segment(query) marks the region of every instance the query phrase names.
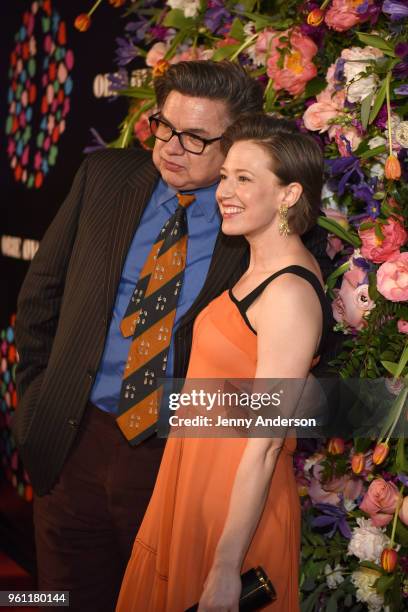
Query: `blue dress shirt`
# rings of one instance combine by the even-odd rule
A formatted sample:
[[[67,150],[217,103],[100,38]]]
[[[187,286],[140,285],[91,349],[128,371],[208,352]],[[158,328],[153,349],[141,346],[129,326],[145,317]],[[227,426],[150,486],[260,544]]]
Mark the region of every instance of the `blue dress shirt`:
[[[145,209],[140,223],[133,238],[123,269],[103,354],[90,396],[91,403],[108,412],[117,413],[124,368],[132,338],[124,338],[119,328],[144,263],[156,238],[164,224],[175,211],[178,204],[175,191],[160,179]],[[168,358],[166,376],[172,376],[174,361],[174,335],[181,318],[189,309],[202,288],[208,271],[220,225],[220,219],[215,198],[216,184],[207,188],[193,190],[197,200],[187,208],[188,236],[187,258],[182,289],[179,297]]]

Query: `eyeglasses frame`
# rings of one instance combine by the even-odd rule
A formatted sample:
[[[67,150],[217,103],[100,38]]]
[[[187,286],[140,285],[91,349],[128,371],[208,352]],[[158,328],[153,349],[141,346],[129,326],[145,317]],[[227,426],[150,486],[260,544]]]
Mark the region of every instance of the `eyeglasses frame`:
[[[168,142],[174,137],[172,136],[177,136],[181,147],[186,151],[190,153],[195,155],[199,155],[203,154],[207,146],[212,143],[221,140],[222,136],[210,139],[206,139],[191,132],[185,131],[180,131],[176,130],[169,124],[165,121],[159,117],[160,111],[149,117],[149,125],[153,136],[157,138],[163,142]],[[181,139],[183,135],[191,136],[200,140],[203,144],[203,148],[201,152],[197,152],[191,151],[184,146]],[[171,136],[166,140],[157,136],[153,134],[152,125],[152,121],[157,121],[162,123],[171,130]]]

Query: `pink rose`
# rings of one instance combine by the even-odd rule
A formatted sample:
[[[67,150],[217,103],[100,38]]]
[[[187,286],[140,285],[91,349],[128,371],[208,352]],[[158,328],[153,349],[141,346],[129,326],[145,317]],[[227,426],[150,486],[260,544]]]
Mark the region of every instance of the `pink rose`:
[[[304,125],[308,130],[315,131],[322,133],[328,130],[330,126],[329,122],[337,117],[339,113],[336,107],[331,102],[316,102],[307,108],[303,116]]]
[[[344,245],[342,241],[338,237],[333,234],[328,234],[327,239],[326,253],[330,259],[334,259],[335,255],[341,251],[344,247]]]
[[[336,31],[343,32],[358,24],[363,22],[368,19],[367,8],[362,14],[358,12],[361,5],[364,5],[366,0],[333,0],[331,6],[327,11],[325,15],[325,21],[328,26]],[[368,0],[368,5],[372,4],[372,0]]]
[[[168,49],[167,45],[162,42],[156,42],[151,48],[148,52],[145,61],[147,66],[152,67],[156,65],[158,61],[163,59]]]
[[[356,267],[344,273],[341,288],[334,290],[336,297],[332,304],[333,315],[336,321],[342,323],[347,327],[359,330],[363,328],[366,323],[365,318],[368,314],[375,306],[374,301],[369,297],[365,271],[358,267]]]
[[[353,151],[357,149],[362,140],[360,135],[356,128],[352,126],[347,128],[334,125],[329,130],[328,134],[330,138],[334,138],[338,147],[341,157],[347,157],[351,156],[351,151],[350,153],[348,146]]]
[[[374,526],[379,527],[384,527],[392,520],[395,509],[400,498],[399,490],[393,482],[387,482],[381,478],[375,478],[371,483],[360,505],[360,509],[367,513],[370,517]]]
[[[332,259],[334,258],[336,254],[342,250],[344,246],[342,241],[338,237],[333,234],[328,234],[327,244],[326,251],[327,255]],[[324,212],[325,212],[326,216],[334,220],[347,230],[349,226],[347,216],[339,210],[331,208],[326,208]]]
[[[408,300],[408,252],[399,253],[398,252],[393,255],[384,263],[380,266],[377,272],[377,290],[386,298],[395,302],[404,301]]]
[[[304,91],[307,82],[317,75],[317,68],[311,61],[318,51],[316,44],[307,36],[301,33],[300,28],[295,28],[291,31],[280,32],[279,36],[271,38],[271,53],[267,63],[267,74],[273,80],[275,90],[285,89],[292,95],[298,95]],[[290,50],[282,56],[281,51],[289,46]],[[279,40],[283,37],[289,37],[289,42]],[[283,68],[279,65],[283,58]]]
[[[408,334],[408,321],[401,319],[399,319],[397,325],[398,331],[401,333]]]
[[[151,133],[149,121],[149,116],[147,113],[143,113],[139,119],[135,124],[134,128],[134,132],[140,143],[144,148],[150,148],[145,145],[145,141],[151,137]]]
[[[258,64],[265,65],[267,59],[270,53],[272,46],[272,42],[275,37],[280,35],[279,33],[272,29],[268,28],[262,31],[261,31],[257,38],[255,45],[254,54],[255,59]]]
[[[408,496],[405,496],[402,502],[402,504],[399,511],[399,517],[402,522],[406,525],[408,526]]]
[[[381,225],[381,229],[384,239],[377,237],[374,227],[363,231],[359,230],[359,235],[362,241],[361,253],[363,257],[377,263],[382,263],[389,259],[391,255],[399,251],[400,247],[404,245],[408,239],[408,235],[401,223],[389,217],[386,224]]]
[[[321,483],[320,478],[324,467],[317,463],[313,467],[313,475],[309,487],[309,494],[314,504],[319,503],[328,503],[332,505],[338,505],[341,499],[340,494],[342,493],[345,499],[352,501],[361,495],[363,488],[363,484],[361,479],[355,478],[348,476],[343,476],[339,478],[335,478],[325,483]]]

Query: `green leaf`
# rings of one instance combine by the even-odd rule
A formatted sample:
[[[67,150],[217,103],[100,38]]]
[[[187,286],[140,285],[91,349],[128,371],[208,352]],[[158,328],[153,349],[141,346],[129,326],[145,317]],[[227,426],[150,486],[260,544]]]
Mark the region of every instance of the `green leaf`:
[[[396,532],[396,539],[398,543],[405,547],[408,547],[408,527],[401,522],[399,518],[397,521]]]
[[[183,29],[190,27],[194,24],[194,20],[191,18],[185,17],[183,10],[179,9],[171,9],[167,14],[163,21],[163,26],[170,27],[182,30]]]
[[[361,32],[356,32],[357,35],[360,41],[367,45],[374,47],[381,50],[386,54],[395,57],[395,54],[393,46],[381,37],[377,35],[372,34],[368,34]]]
[[[375,231],[375,235],[381,242],[383,241],[385,237],[382,231],[381,226],[379,223],[376,223],[374,227]]]
[[[408,473],[408,460],[405,453],[405,438],[400,437],[398,440],[396,452],[395,464],[397,472]],[[408,535],[408,528],[407,533]]]
[[[244,33],[243,25],[240,19],[236,18],[233,22],[229,33],[229,36],[242,42],[245,40],[246,36],[245,31]]]
[[[305,90],[305,98],[313,97],[319,94],[327,85],[325,78],[315,77],[307,83]]]
[[[395,579],[395,575],[384,575],[380,577],[379,577],[374,584],[375,587],[378,593],[382,595],[393,586],[393,583]]]
[[[315,607],[315,605],[319,598],[321,592],[326,588],[326,584],[324,583],[318,586],[316,590],[307,597],[301,604],[301,612],[313,612]]]
[[[364,130],[367,128],[371,109],[371,105],[373,100],[374,94],[372,91],[371,93],[362,100],[361,105],[360,112],[361,118],[361,122]]]
[[[354,153],[361,159],[368,159],[375,156],[379,155],[385,152],[387,148],[385,144],[379,146],[372,149],[369,149],[365,151],[360,154],[358,150]]]
[[[385,99],[386,93],[387,83],[387,79],[384,79],[381,84],[376,96],[374,104],[370,112],[369,119],[369,124],[371,124],[375,119],[382,106]]]
[[[360,564],[360,566],[375,570],[381,573],[383,573],[383,572],[382,568],[378,565],[372,562],[368,561],[362,561]]]
[[[343,240],[351,244],[357,248],[361,245],[361,241],[357,235],[353,232],[349,230],[345,230],[341,225],[334,220],[323,216],[319,216],[317,221],[320,226],[324,228],[331,233],[333,233],[339,237]]]
[[[403,371],[405,367],[408,362],[408,342],[407,342],[398,364],[397,372],[394,376],[399,377]]]
[[[229,45],[222,47],[218,48],[215,52],[212,57],[212,60],[216,61],[220,61],[224,59],[232,57],[240,47],[242,45],[238,44],[231,44],[233,45]]]

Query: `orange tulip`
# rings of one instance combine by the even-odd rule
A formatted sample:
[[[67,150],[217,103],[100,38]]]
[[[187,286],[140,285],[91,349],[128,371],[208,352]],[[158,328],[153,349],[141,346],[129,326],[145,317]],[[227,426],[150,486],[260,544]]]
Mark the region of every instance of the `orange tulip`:
[[[385,165],[384,173],[386,178],[392,180],[398,180],[401,176],[401,166],[397,156],[390,154],[387,159]]]
[[[385,442],[383,443],[377,444],[373,452],[372,460],[375,465],[379,465],[384,462],[387,457],[389,453],[389,445]]]
[[[356,453],[352,458],[351,465],[353,473],[357,474],[357,475],[361,473],[364,469],[365,465],[365,458],[364,454],[360,452],[361,453]]]
[[[324,11],[323,11],[319,8],[315,8],[309,13],[307,17],[307,21],[308,25],[315,27],[319,26],[322,22],[324,18]]]
[[[77,16],[74,22],[74,26],[78,31],[83,32],[87,31],[89,28],[91,24],[91,19],[88,14],[84,13]]]
[[[119,8],[125,4],[126,0],[109,0],[109,2],[113,7],[118,8]]]
[[[154,78],[158,77],[163,76],[169,67],[170,66],[169,62],[163,59],[162,59],[157,62],[153,68],[153,76]]]
[[[328,443],[327,449],[330,454],[335,455],[342,454],[344,451],[345,446],[344,441],[342,438],[331,438]]]
[[[386,548],[382,551],[381,558],[381,564],[384,570],[389,573],[393,572],[397,564],[398,560],[398,556],[397,552],[393,549]]]

